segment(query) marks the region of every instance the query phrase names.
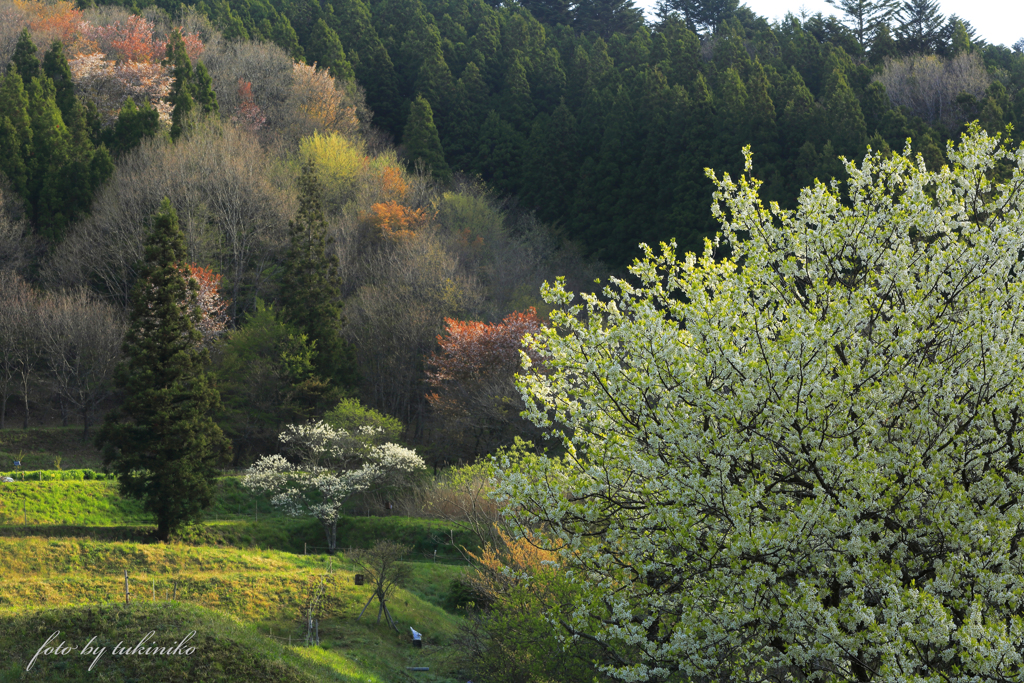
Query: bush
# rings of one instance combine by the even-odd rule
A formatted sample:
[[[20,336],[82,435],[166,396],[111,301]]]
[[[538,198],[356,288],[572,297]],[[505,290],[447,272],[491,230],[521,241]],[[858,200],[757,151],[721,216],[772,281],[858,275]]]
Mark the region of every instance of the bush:
[[[44,470],[0,472],[0,478],[10,477],[18,481],[57,481],[106,480],[112,478],[112,475],[88,469],[73,469],[71,470]]]

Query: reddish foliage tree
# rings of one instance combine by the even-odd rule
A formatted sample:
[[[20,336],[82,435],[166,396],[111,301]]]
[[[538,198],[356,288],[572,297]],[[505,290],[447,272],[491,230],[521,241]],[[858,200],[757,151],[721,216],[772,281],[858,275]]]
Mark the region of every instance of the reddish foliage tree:
[[[514,435],[531,435],[534,429],[518,416],[524,407],[514,387],[514,376],[521,366],[520,351],[524,335],[538,332],[542,327],[534,307],[524,312],[514,312],[495,324],[446,318],[446,333],[437,337],[440,350],[426,358],[428,383],[436,390],[426,397],[454,442],[461,442],[464,456],[475,457],[511,440]]]
[[[542,326],[533,307],[524,312],[512,312],[499,323],[491,324],[473,321],[462,321],[446,318],[446,334],[436,337],[442,353],[433,353],[427,362],[435,369],[427,374],[433,386],[439,387],[449,380],[462,381],[484,374],[512,374],[522,365],[519,353],[523,337],[527,334],[538,332]]]
[[[83,12],[72,3],[62,0],[52,3],[32,2],[14,2],[30,16],[28,27],[38,45],[48,45],[55,39],[60,40],[65,47],[66,53],[73,54],[82,41]]]
[[[243,79],[239,79],[238,93],[240,102],[239,107],[239,114],[232,117],[232,120],[239,123],[251,131],[256,131],[263,127],[267,120],[262,111],[255,101],[252,90],[252,83]]]
[[[199,284],[198,295],[198,301],[200,316],[197,326],[207,340],[225,330],[229,318],[227,311],[231,301],[223,298],[220,292],[221,275],[213,272],[212,269],[192,264],[182,267],[182,274],[195,280]]]

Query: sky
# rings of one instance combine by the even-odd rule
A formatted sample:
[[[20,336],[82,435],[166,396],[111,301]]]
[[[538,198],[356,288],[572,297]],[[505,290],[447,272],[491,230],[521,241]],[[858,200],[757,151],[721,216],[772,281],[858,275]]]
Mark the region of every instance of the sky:
[[[990,43],[1011,47],[1016,41],[1024,37],[1024,0],[939,0],[942,14],[948,16],[954,14],[970,22],[980,36]],[[842,12],[821,0],[741,0],[741,4],[746,4],[757,14],[765,17],[771,21],[782,17],[789,11],[799,16],[801,8],[809,14],[821,12],[826,15],[834,14],[842,19]],[[636,0],[636,5],[644,7],[650,16],[657,0]]]

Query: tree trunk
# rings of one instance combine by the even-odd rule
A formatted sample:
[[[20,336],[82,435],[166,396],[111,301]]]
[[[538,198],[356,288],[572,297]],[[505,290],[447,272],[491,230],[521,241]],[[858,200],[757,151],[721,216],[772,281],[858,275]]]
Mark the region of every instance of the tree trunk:
[[[337,517],[329,521],[322,521],[326,536],[328,545],[328,552],[332,555],[336,554]]]
[[[83,424],[83,439],[87,439],[89,434],[89,428],[90,424],[89,415],[89,411],[88,406],[84,406],[82,410]]]
[[[169,537],[169,525],[167,521],[163,519],[159,520],[156,532],[156,536],[159,541],[166,542]]]
[[[29,396],[28,391],[26,387],[23,393],[24,401],[24,408],[23,429],[27,430],[29,427]]]
[[[8,396],[5,392],[0,400],[0,429],[4,429],[6,426],[6,409],[8,398]]]

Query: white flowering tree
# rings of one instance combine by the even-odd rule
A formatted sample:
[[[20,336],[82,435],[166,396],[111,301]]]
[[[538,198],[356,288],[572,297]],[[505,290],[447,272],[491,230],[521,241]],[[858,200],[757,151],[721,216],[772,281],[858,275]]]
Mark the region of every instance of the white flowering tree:
[[[322,422],[303,425],[289,425],[279,436],[289,458],[279,454],[262,457],[250,468],[243,480],[243,485],[253,491],[270,495],[272,504],[292,516],[313,516],[324,526],[330,554],[336,553],[337,522],[346,499],[353,494],[375,486],[396,485],[425,466],[421,458],[413,451],[393,443],[374,444],[374,439],[381,430],[370,427],[361,428],[355,435]]]
[[[496,489],[507,514],[526,528],[540,528],[584,598],[572,612],[549,615],[566,637],[602,643],[602,670],[623,681],[1024,681],[1024,529],[1021,468],[1024,373],[1024,149],[1010,150],[974,127],[949,154],[951,166],[929,172],[909,155],[869,155],[859,167],[849,163],[845,197],[836,183],[803,189],[795,212],[761,204],[755,179],[717,179],[716,212],[730,256],[677,259],[669,246],[633,265],[631,282],[613,280],[602,297],[584,296],[580,305],[560,284],[544,288],[554,324],[531,338],[531,349],[545,358],[544,372],[526,373],[519,382],[533,421],[561,436],[569,454],[558,460],[526,455],[503,461]]]

